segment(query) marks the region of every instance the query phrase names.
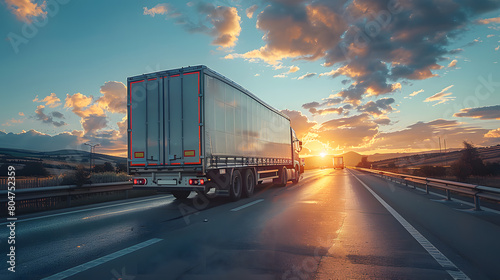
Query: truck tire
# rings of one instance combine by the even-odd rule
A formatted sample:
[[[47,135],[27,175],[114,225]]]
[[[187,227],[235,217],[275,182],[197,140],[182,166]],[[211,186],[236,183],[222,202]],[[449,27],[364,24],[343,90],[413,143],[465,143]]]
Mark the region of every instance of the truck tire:
[[[241,198],[243,186],[241,174],[238,170],[234,170],[232,176],[232,178],[231,183],[229,187],[229,192],[230,198],[232,201],[236,201],[240,199]]]
[[[191,191],[172,191],[172,195],[177,199],[182,200],[188,199],[186,198],[190,195]]]
[[[299,182],[300,178],[300,172],[296,167],[295,172],[295,179],[294,179],[291,181],[295,184]]]
[[[247,169],[244,173],[243,180],[243,196],[246,197],[250,197],[253,195],[255,187],[255,177],[253,172],[251,169]]]
[[[278,183],[276,183],[276,186],[281,187],[287,186],[286,185],[288,181],[287,174],[287,170],[284,166],[279,177],[277,180],[278,180]]]

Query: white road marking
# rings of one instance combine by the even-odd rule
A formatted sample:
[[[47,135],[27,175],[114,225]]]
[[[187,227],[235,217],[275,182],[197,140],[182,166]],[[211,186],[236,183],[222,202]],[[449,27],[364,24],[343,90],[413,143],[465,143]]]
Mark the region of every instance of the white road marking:
[[[265,200],[264,199],[260,199],[249,203],[236,208],[231,209],[230,211],[234,211],[232,212],[238,211],[251,206],[261,202]]]
[[[128,202],[110,205],[97,207],[86,209],[78,210],[67,212],[37,217],[23,219],[22,217],[19,218],[16,223],[24,222],[29,221],[47,218],[66,215],[71,214],[89,211],[108,208],[112,207],[125,205],[143,202],[149,201],[156,200],[164,199],[171,196],[164,196],[160,197],[147,199]],[[0,225],[4,225],[9,223],[7,222],[3,223],[0,223]]]
[[[110,261],[128,254],[151,245],[156,243],[162,241],[163,239],[154,238],[149,240],[110,254],[94,260],[80,265],[61,272],[48,277],[41,279],[44,280],[56,280],[63,279],[92,268]]]
[[[469,280],[470,278],[464,273],[452,262],[419,232],[397,212],[370,188],[355,175],[350,170],[349,172],[390,212],[393,216],[414,238],[418,242],[447,272],[453,279],[458,280]]]

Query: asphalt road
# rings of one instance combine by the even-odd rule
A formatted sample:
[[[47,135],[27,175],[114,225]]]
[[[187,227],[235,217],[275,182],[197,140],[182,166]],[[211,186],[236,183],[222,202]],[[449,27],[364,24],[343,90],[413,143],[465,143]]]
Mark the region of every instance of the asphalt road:
[[[500,252],[500,215],[496,213],[467,211],[468,206],[455,202],[442,202],[439,197],[434,197],[358,171],[325,169],[306,172],[298,184],[289,183],[286,187],[260,186],[252,198],[229,203],[227,198],[219,197],[207,201],[193,194],[186,202],[178,201],[169,195],[164,195],[20,216],[16,224],[16,273],[8,272],[7,256],[9,252],[7,223],[2,223],[0,251],[3,257],[0,279],[137,279],[407,279],[498,279],[500,275],[498,256]]]

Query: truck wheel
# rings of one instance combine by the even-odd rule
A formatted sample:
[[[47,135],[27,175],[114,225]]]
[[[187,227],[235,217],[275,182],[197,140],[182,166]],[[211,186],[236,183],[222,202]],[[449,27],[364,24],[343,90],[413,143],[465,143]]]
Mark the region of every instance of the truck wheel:
[[[281,187],[287,186],[286,185],[288,181],[287,175],[287,171],[286,167],[283,167],[280,177],[277,179],[279,183],[276,184],[276,186]]]
[[[229,189],[230,198],[232,201],[236,201],[240,199],[241,198],[242,190],[242,180],[241,173],[237,170],[236,169],[233,173],[231,183]]]
[[[243,178],[243,196],[246,197],[251,197],[253,194],[255,187],[255,181],[254,174],[251,169],[247,169],[244,174],[245,174]]]
[[[297,169],[295,169],[295,179],[294,179],[291,181],[295,184],[299,182],[300,178],[300,171]]]
[[[182,200],[188,199],[186,198],[190,195],[191,191],[172,191],[172,195],[177,199]]]

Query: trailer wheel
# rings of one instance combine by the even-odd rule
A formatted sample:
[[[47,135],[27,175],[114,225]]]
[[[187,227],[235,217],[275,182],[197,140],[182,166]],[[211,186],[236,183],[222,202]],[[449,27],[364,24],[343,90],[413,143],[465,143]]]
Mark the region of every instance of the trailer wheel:
[[[232,177],[231,183],[229,189],[230,198],[232,201],[236,201],[240,199],[241,198],[242,190],[242,179],[241,174],[238,170],[234,170]]]
[[[177,199],[182,200],[188,199],[186,198],[190,195],[191,191],[172,191],[172,195]]]
[[[244,174],[245,174],[243,178],[243,196],[246,197],[250,197],[253,195],[255,187],[255,179],[254,174],[251,169],[247,169]]]

